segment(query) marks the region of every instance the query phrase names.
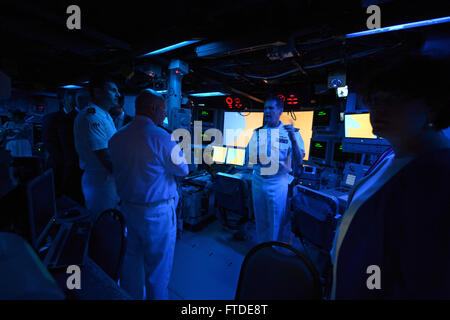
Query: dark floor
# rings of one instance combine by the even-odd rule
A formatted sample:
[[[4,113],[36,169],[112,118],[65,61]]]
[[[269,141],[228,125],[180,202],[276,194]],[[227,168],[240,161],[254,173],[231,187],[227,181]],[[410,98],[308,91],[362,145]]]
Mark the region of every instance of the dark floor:
[[[223,227],[219,221],[215,220],[199,231],[195,232],[184,230],[176,245],[174,263],[169,289],[169,298],[175,300],[230,300],[234,299],[241,266],[245,256],[252,247],[256,245],[254,220],[249,222],[243,228],[248,237],[244,242],[233,239],[233,232]],[[298,239],[294,237],[293,246],[302,251],[302,247]]]

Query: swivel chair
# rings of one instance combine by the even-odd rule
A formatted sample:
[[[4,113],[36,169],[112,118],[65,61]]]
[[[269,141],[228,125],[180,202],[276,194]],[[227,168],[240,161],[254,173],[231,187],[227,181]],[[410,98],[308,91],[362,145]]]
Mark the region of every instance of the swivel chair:
[[[310,261],[300,252],[291,246],[285,243],[272,241],[263,243],[258,245],[249,251],[244,260],[241,269],[235,297],[236,300],[321,300],[321,285],[318,273]],[[281,247],[285,251],[280,251]]]
[[[297,184],[293,190],[291,223],[293,233],[299,238],[303,245],[307,254],[318,270],[324,287],[325,296],[329,296],[332,280],[332,264],[330,252],[332,248],[335,232],[341,216],[338,212],[339,206],[337,198]]]

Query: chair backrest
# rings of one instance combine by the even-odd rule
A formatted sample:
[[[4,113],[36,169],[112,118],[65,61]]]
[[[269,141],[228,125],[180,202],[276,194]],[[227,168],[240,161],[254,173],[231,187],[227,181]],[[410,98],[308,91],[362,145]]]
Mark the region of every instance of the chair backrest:
[[[214,179],[214,186],[216,202],[217,206],[224,208],[228,210],[242,213],[243,210],[246,205],[246,197],[245,182],[241,178],[234,176],[230,174],[222,173],[217,173]]]
[[[120,211],[113,209],[108,209],[101,213],[94,224],[90,239],[88,255],[115,281],[118,281],[126,248],[127,231],[125,218]]]
[[[321,299],[322,295],[321,286],[319,275],[309,260],[300,252],[288,244],[280,242],[268,242],[257,245],[246,256],[242,265],[237,289],[235,299],[238,300],[316,300]]]

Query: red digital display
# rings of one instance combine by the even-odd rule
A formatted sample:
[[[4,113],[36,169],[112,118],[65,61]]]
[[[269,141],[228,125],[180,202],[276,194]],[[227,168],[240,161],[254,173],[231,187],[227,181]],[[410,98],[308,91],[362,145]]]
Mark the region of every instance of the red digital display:
[[[291,93],[286,95],[282,94],[278,94],[277,97],[281,99],[286,105],[298,105],[299,103],[299,99],[297,95],[298,94],[291,94]]]
[[[225,100],[226,104],[228,109],[240,109],[244,106],[243,105],[240,98],[236,97],[235,98],[229,97],[228,96]]]
[[[286,100],[286,103],[289,105],[296,105],[300,102],[299,101],[298,97],[294,94],[290,94]]]

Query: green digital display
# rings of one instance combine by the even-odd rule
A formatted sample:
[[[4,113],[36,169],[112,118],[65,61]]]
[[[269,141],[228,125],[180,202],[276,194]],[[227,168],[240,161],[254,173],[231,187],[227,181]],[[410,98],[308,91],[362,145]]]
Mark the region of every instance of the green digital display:
[[[318,112],[318,116],[326,116],[327,114],[327,113],[323,111],[319,111],[321,112]]]
[[[213,123],[214,121],[214,111],[210,110],[206,110],[202,109],[204,110],[199,110],[198,115],[198,120],[201,121],[209,123]]]
[[[314,140],[316,141],[311,140],[310,155],[311,158],[317,160],[326,160],[327,158],[327,143],[326,141]]]

